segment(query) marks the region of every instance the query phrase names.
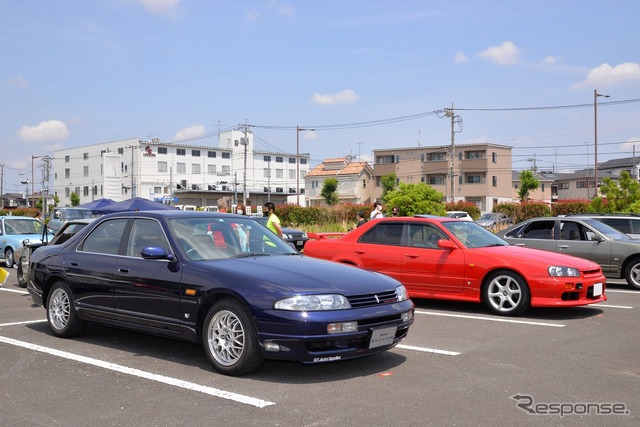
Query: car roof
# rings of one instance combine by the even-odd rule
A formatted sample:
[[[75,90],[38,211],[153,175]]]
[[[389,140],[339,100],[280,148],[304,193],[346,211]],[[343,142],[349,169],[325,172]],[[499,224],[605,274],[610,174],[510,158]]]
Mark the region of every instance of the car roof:
[[[19,216],[3,215],[5,216],[0,216],[0,219],[27,219],[36,220],[38,219],[33,217],[27,216]]]

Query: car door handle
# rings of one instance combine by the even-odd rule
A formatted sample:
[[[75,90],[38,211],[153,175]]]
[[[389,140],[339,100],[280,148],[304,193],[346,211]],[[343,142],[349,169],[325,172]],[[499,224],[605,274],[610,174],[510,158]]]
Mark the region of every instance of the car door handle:
[[[570,245],[558,245],[558,249],[566,249],[570,248]]]
[[[414,254],[406,253],[405,256],[409,258],[417,258],[421,256],[418,254]]]
[[[127,268],[120,268],[119,267],[118,272],[123,273],[129,273],[129,269]]]
[[[76,261],[71,261],[70,264],[72,266],[76,267],[80,264]]]
[[[359,255],[365,254],[366,252],[367,251],[363,251],[355,250],[354,252]]]

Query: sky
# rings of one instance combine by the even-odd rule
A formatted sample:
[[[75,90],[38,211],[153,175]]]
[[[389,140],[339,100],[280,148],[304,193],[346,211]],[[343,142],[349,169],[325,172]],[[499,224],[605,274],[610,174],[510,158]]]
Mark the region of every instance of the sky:
[[[513,169],[572,171],[594,166],[595,114],[596,110],[598,162],[640,154],[640,2],[635,0],[441,1],[325,0],[321,1],[237,0],[0,0],[0,163],[3,167],[3,192],[21,192],[24,187],[19,181],[31,178],[32,163],[39,180],[41,156],[53,156],[55,150],[134,138],[217,147],[217,132],[246,124],[252,127],[256,149],[296,154],[296,126],[314,131],[300,131],[300,153],[310,153],[312,166],[327,158],[347,156],[372,162],[373,149],[450,145],[452,123],[443,110],[452,107],[462,126],[455,125],[455,144],[493,143],[513,147]],[[602,95],[594,109],[594,91]]]

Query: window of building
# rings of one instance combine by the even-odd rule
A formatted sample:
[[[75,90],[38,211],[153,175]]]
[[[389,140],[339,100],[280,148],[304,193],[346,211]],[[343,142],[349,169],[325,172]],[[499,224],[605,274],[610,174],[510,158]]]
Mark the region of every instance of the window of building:
[[[84,177],[88,177],[89,175],[89,166],[83,166],[83,175]]]
[[[223,175],[230,175],[230,170],[231,170],[229,165],[223,165],[222,167],[222,171]]]
[[[231,153],[229,152],[222,152],[222,156],[220,156],[224,159],[230,159],[231,157]]]
[[[117,149],[118,154],[122,154],[120,155],[124,154],[124,149],[125,148],[121,147]]]
[[[263,177],[266,178],[270,178],[270,169],[268,168],[264,168],[263,173],[264,174]]]
[[[186,172],[186,163],[176,163],[176,172],[179,173],[185,174]]]
[[[559,184],[559,189],[566,190],[568,190],[570,187],[568,182],[563,182]]]
[[[428,184],[431,185],[444,185],[445,183],[445,177],[442,175],[429,175],[428,178]]]
[[[306,165],[307,163],[307,159],[303,158],[300,159],[300,164],[302,165]]]
[[[177,148],[176,151],[176,155],[181,156],[185,156],[186,154],[186,149],[181,148]]]
[[[492,152],[492,161],[493,163],[497,163],[497,154],[496,152]]]
[[[168,154],[168,150],[167,147],[158,147],[157,149],[157,153],[160,154]]]
[[[276,169],[276,179],[283,179],[284,177],[284,170],[282,169]]]
[[[276,187],[276,193],[283,193],[284,191],[283,187]]]
[[[89,158],[89,154],[90,153],[87,152],[83,153],[83,158],[84,160],[88,160]]]
[[[437,152],[435,153],[429,153],[427,158],[429,162],[430,161],[442,161],[447,160],[447,153],[445,152]]]
[[[84,186],[83,189],[83,196],[89,196],[89,186]]]
[[[199,186],[196,184],[192,184],[191,186],[191,190],[200,190]]]
[[[276,156],[276,163],[283,163],[284,159],[283,161],[283,157],[279,156]]]
[[[154,186],[154,193],[156,194],[160,194],[162,191],[162,187],[160,186]]]
[[[69,188],[65,188],[65,198],[69,198],[70,196],[70,190]]]
[[[199,164],[192,164],[192,174],[201,174],[201,165]]]
[[[65,163],[69,163],[70,161],[70,157],[71,156],[67,155],[65,157]]]
[[[216,158],[216,152],[214,151],[209,151],[207,152],[208,158]]]
[[[378,156],[377,159],[376,163],[380,164],[395,163],[395,156],[393,155],[386,155],[382,156]]]
[[[579,189],[583,188],[587,188],[587,181],[577,181],[576,184],[576,188]]]
[[[493,187],[497,187],[497,181],[498,183],[497,176],[492,176],[492,185]]]
[[[69,168],[65,168],[64,173],[65,179],[71,178],[70,177],[70,170]]]
[[[207,173],[210,175],[215,175],[216,173],[216,165],[214,164],[208,164],[207,167]]]
[[[289,170],[289,179],[295,179],[296,177],[296,170]]]
[[[362,188],[366,188],[367,182],[366,178],[365,180],[364,178],[362,181]]]
[[[479,175],[466,175],[466,183],[473,184],[477,184],[481,183],[481,176]]]
[[[201,153],[201,151],[199,150],[191,150],[191,155],[194,157],[200,157]]]
[[[469,160],[480,159],[484,158],[485,153],[483,152],[485,151],[465,151],[465,159]]]
[[[290,157],[289,159],[289,163],[291,164],[295,164],[296,162],[296,158],[294,157]]]
[[[263,157],[263,161],[267,162],[271,162],[271,156],[267,155],[266,155],[264,156]]]
[[[167,170],[168,166],[167,162],[161,161],[159,161],[157,165],[157,171],[160,173],[167,173],[168,169]]]
[[[543,183],[541,183],[541,190],[544,194],[545,190],[545,184]]]

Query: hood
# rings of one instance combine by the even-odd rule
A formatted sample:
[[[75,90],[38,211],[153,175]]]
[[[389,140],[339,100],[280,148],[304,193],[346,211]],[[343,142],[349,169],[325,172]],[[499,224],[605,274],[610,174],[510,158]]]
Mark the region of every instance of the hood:
[[[236,281],[244,279],[248,283],[260,283],[264,286],[288,290],[294,293],[340,293],[346,296],[372,293],[392,290],[401,284],[397,280],[381,274],[334,262],[296,255],[288,256],[261,256],[217,261],[197,262],[196,265],[209,269],[215,269],[215,274],[231,277]]]
[[[495,246],[497,247],[480,248],[500,257],[504,261],[510,263],[523,263],[527,262],[531,263],[544,264],[544,266],[556,265],[574,267],[583,270],[588,270],[600,268],[599,264],[589,260],[569,255],[537,249],[517,246]]]

